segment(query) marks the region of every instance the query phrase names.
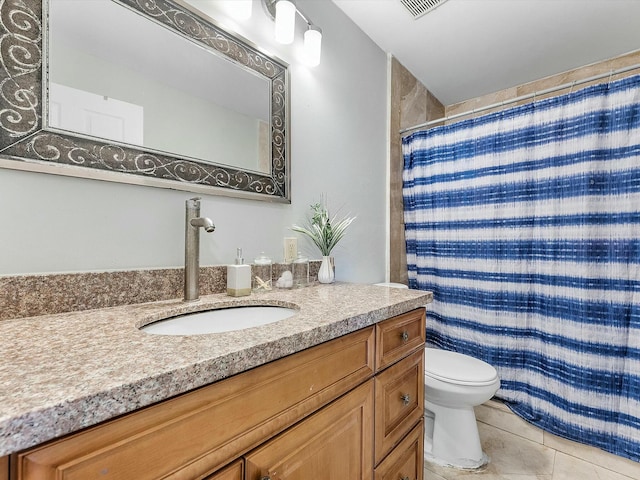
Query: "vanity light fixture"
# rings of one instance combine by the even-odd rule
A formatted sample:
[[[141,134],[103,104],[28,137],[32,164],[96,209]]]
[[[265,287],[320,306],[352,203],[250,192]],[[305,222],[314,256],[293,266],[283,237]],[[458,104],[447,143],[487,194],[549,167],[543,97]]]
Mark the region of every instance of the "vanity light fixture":
[[[290,44],[293,42],[295,30],[295,23],[296,7],[290,0],[278,0],[275,5],[276,14],[275,15],[275,37],[276,41],[282,44]]]
[[[309,24],[307,31],[304,34],[304,42],[303,47],[306,63],[310,66],[317,66],[320,62],[321,52],[322,30],[315,25]]]
[[[276,41],[282,44],[290,44],[294,41],[296,13],[307,23],[307,29],[304,34],[303,51],[305,62],[309,66],[319,66],[321,53],[322,32],[321,28],[315,25],[298,9],[293,0],[261,0],[264,8],[269,17],[275,21],[275,37]]]

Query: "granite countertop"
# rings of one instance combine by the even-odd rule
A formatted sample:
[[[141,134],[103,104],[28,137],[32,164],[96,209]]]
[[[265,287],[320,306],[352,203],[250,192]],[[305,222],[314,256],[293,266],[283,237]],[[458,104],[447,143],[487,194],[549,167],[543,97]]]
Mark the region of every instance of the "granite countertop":
[[[220,294],[204,296],[198,302],[190,303],[174,300],[0,321],[0,457],[78,430],[205,385],[373,324],[381,320],[424,306],[433,299],[430,292],[345,283],[330,285],[319,285],[297,290],[278,290],[262,294],[236,298]],[[152,335],[139,330],[141,325],[172,315],[212,308],[264,304],[292,307],[299,311],[292,317],[267,325],[234,332],[187,336]]]

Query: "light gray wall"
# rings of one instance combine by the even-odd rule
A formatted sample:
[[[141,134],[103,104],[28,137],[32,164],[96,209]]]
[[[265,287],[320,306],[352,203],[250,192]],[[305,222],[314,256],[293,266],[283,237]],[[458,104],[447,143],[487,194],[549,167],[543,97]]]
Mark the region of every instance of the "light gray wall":
[[[291,101],[292,205],[286,205],[206,195],[202,198],[202,213],[212,218],[218,227],[214,233],[201,235],[201,259],[204,266],[233,262],[236,246],[243,247],[246,260],[250,260],[263,251],[278,260],[282,257],[283,236],[291,236],[290,225],[304,220],[311,205],[327,194],[331,209],[358,217],[334,252],[338,280],[361,282],[383,281],[385,273],[386,137],[387,112],[386,55],[330,1],[298,0],[298,6],[323,29],[322,61],[319,67],[305,68],[298,59],[302,41],[302,24],[298,28],[293,46],[278,46],[272,39],[273,22],[265,17],[259,1],[255,1],[252,18],[238,26],[238,33],[289,63],[291,67]],[[19,274],[181,266],[183,262],[184,201],[192,195],[178,191],[2,169],[0,173],[0,274]],[[299,247],[312,258],[319,258],[318,252],[300,238]]]

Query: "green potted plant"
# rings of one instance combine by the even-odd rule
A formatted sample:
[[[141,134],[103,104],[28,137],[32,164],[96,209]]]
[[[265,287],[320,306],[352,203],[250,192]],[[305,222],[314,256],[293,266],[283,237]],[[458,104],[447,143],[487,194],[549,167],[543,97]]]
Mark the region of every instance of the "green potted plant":
[[[322,262],[318,274],[318,281],[321,283],[332,283],[334,280],[334,273],[330,256],[333,249],[344,236],[349,225],[354,221],[356,217],[344,217],[340,219],[336,215],[331,216],[325,203],[318,203],[311,205],[312,215],[306,226],[294,225],[290,228],[296,232],[301,233],[311,239],[318,248],[322,256]]]

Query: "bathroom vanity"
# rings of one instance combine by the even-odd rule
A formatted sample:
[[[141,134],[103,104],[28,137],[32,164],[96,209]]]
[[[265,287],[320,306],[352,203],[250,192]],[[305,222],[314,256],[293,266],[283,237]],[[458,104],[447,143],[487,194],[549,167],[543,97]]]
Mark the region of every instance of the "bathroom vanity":
[[[69,411],[62,412],[59,405],[21,415],[33,419],[40,414],[44,430],[50,430],[51,439],[38,441],[37,425],[21,425],[17,442],[28,446],[4,452],[0,459],[0,479],[139,479],[152,478],[237,480],[296,479],[422,479],[423,461],[424,305],[432,300],[429,293],[365,285],[338,284],[264,295],[259,301],[299,307],[299,314],[268,326],[243,331],[192,337],[164,337],[147,335],[136,329],[134,342],[138,360],[155,348],[162,357],[164,349],[183,347],[180,361],[168,357],[164,369],[159,361],[133,367],[127,389],[137,389],[139,406],[108,388],[66,402]],[[174,301],[68,315],[77,329],[93,314],[113,320],[128,310],[133,315],[122,323],[138,327],[169,309],[185,309]],[[211,295],[197,309],[233,304],[224,295]],[[173,387],[164,388],[176,377],[188,379],[178,382],[184,391],[173,394]],[[122,403],[128,411],[115,415],[113,404]],[[61,435],[55,432],[57,423],[63,423],[68,431]],[[95,423],[79,428],[73,426],[85,421]],[[7,432],[0,430],[0,441],[5,441]],[[143,392],[143,384],[157,386]],[[67,417],[56,423],[54,414]],[[146,377],[132,380],[144,370]],[[102,414],[112,417],[95,422]]]

